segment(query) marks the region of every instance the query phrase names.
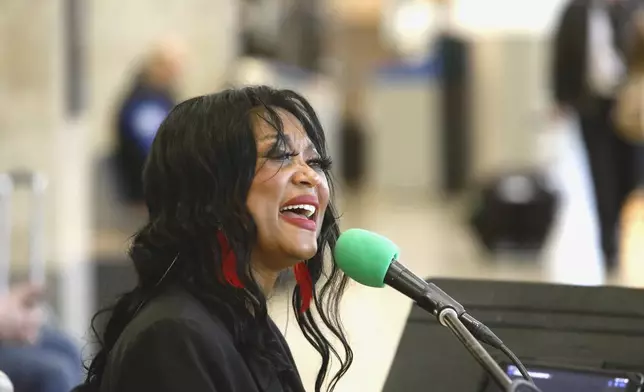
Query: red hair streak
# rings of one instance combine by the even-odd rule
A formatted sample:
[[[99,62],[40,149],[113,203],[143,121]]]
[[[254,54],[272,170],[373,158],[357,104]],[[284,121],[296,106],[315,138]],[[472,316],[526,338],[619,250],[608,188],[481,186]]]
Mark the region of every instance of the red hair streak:
[[[294,266],[294,272],[297,283],[300,293],[301,303],[300,312],[304,313],[309,310],[313,294],[313,287],[311,275],[305,262],[300,262]]]
[[[244,287],[237,273],[237,262],[235,254],[232,250],[228,241],[223,233],[220,230],[217,234],[218,239],[222,253],[222,270],[224,279],[227,283],[236,288],[242,288]]]

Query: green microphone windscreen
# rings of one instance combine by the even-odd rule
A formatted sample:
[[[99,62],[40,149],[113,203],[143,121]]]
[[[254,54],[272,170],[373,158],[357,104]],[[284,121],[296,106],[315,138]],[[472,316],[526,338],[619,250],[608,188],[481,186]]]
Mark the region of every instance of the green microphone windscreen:
[[[336,263],[341,270],[348,276],[359,283],[373,287],[383,287],[386,273],[393,259],[397,259],[399,254],[399,249],[394,243],[385,237],[369,231],[360,229],[351,229],[341,233],[334,250],[334,254]]]

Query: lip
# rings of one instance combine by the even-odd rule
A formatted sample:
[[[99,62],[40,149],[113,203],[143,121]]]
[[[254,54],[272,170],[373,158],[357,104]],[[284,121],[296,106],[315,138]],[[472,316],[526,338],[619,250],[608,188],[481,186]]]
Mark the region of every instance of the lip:
[[[316,215],[317,213],[317,209],[319,208],[319,204],[318,199],[316,196],[312,195],[302,195],[293,198],[284,203],[280,208],[282,208],[293,205],[306,204],[313,205],[316,209]]]
[[[289,200],[280,207],[280,209],[289,206],[293,205],[306,204],[314,206],[316,210],[315,214],[310,218],[302,218],[285,215],[280,212],[279,214],[280,218],[289,223],[305,230],[312,231],[317,231],[317,217],[319,206],[318,197],[311,195],[301,195],[293,198]]]

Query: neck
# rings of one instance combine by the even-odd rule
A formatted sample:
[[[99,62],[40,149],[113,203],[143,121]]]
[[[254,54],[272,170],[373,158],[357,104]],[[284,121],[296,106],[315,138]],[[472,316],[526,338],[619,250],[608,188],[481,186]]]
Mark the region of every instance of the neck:
[[[279,272],[267,269],[260,263],[253,263],[251,270],[254,278],[262,291],[267,298],[272,291],[278,278]]]

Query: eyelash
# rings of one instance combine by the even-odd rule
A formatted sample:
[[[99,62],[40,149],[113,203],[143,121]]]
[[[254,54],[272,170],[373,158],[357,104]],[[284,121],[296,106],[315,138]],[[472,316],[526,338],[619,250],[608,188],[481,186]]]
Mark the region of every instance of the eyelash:
[[[310,167],[315,167],[319,168],[323,171],[330,171],[332,164],[332,160],[328,157],[321,157],[317,158],[311,159],[306,162]],[[282,153],[278,153],[276,156],[269,158],[277,161],[281,161],[295,157],[299,155],[298,153],[290,152],[286,152]]]

